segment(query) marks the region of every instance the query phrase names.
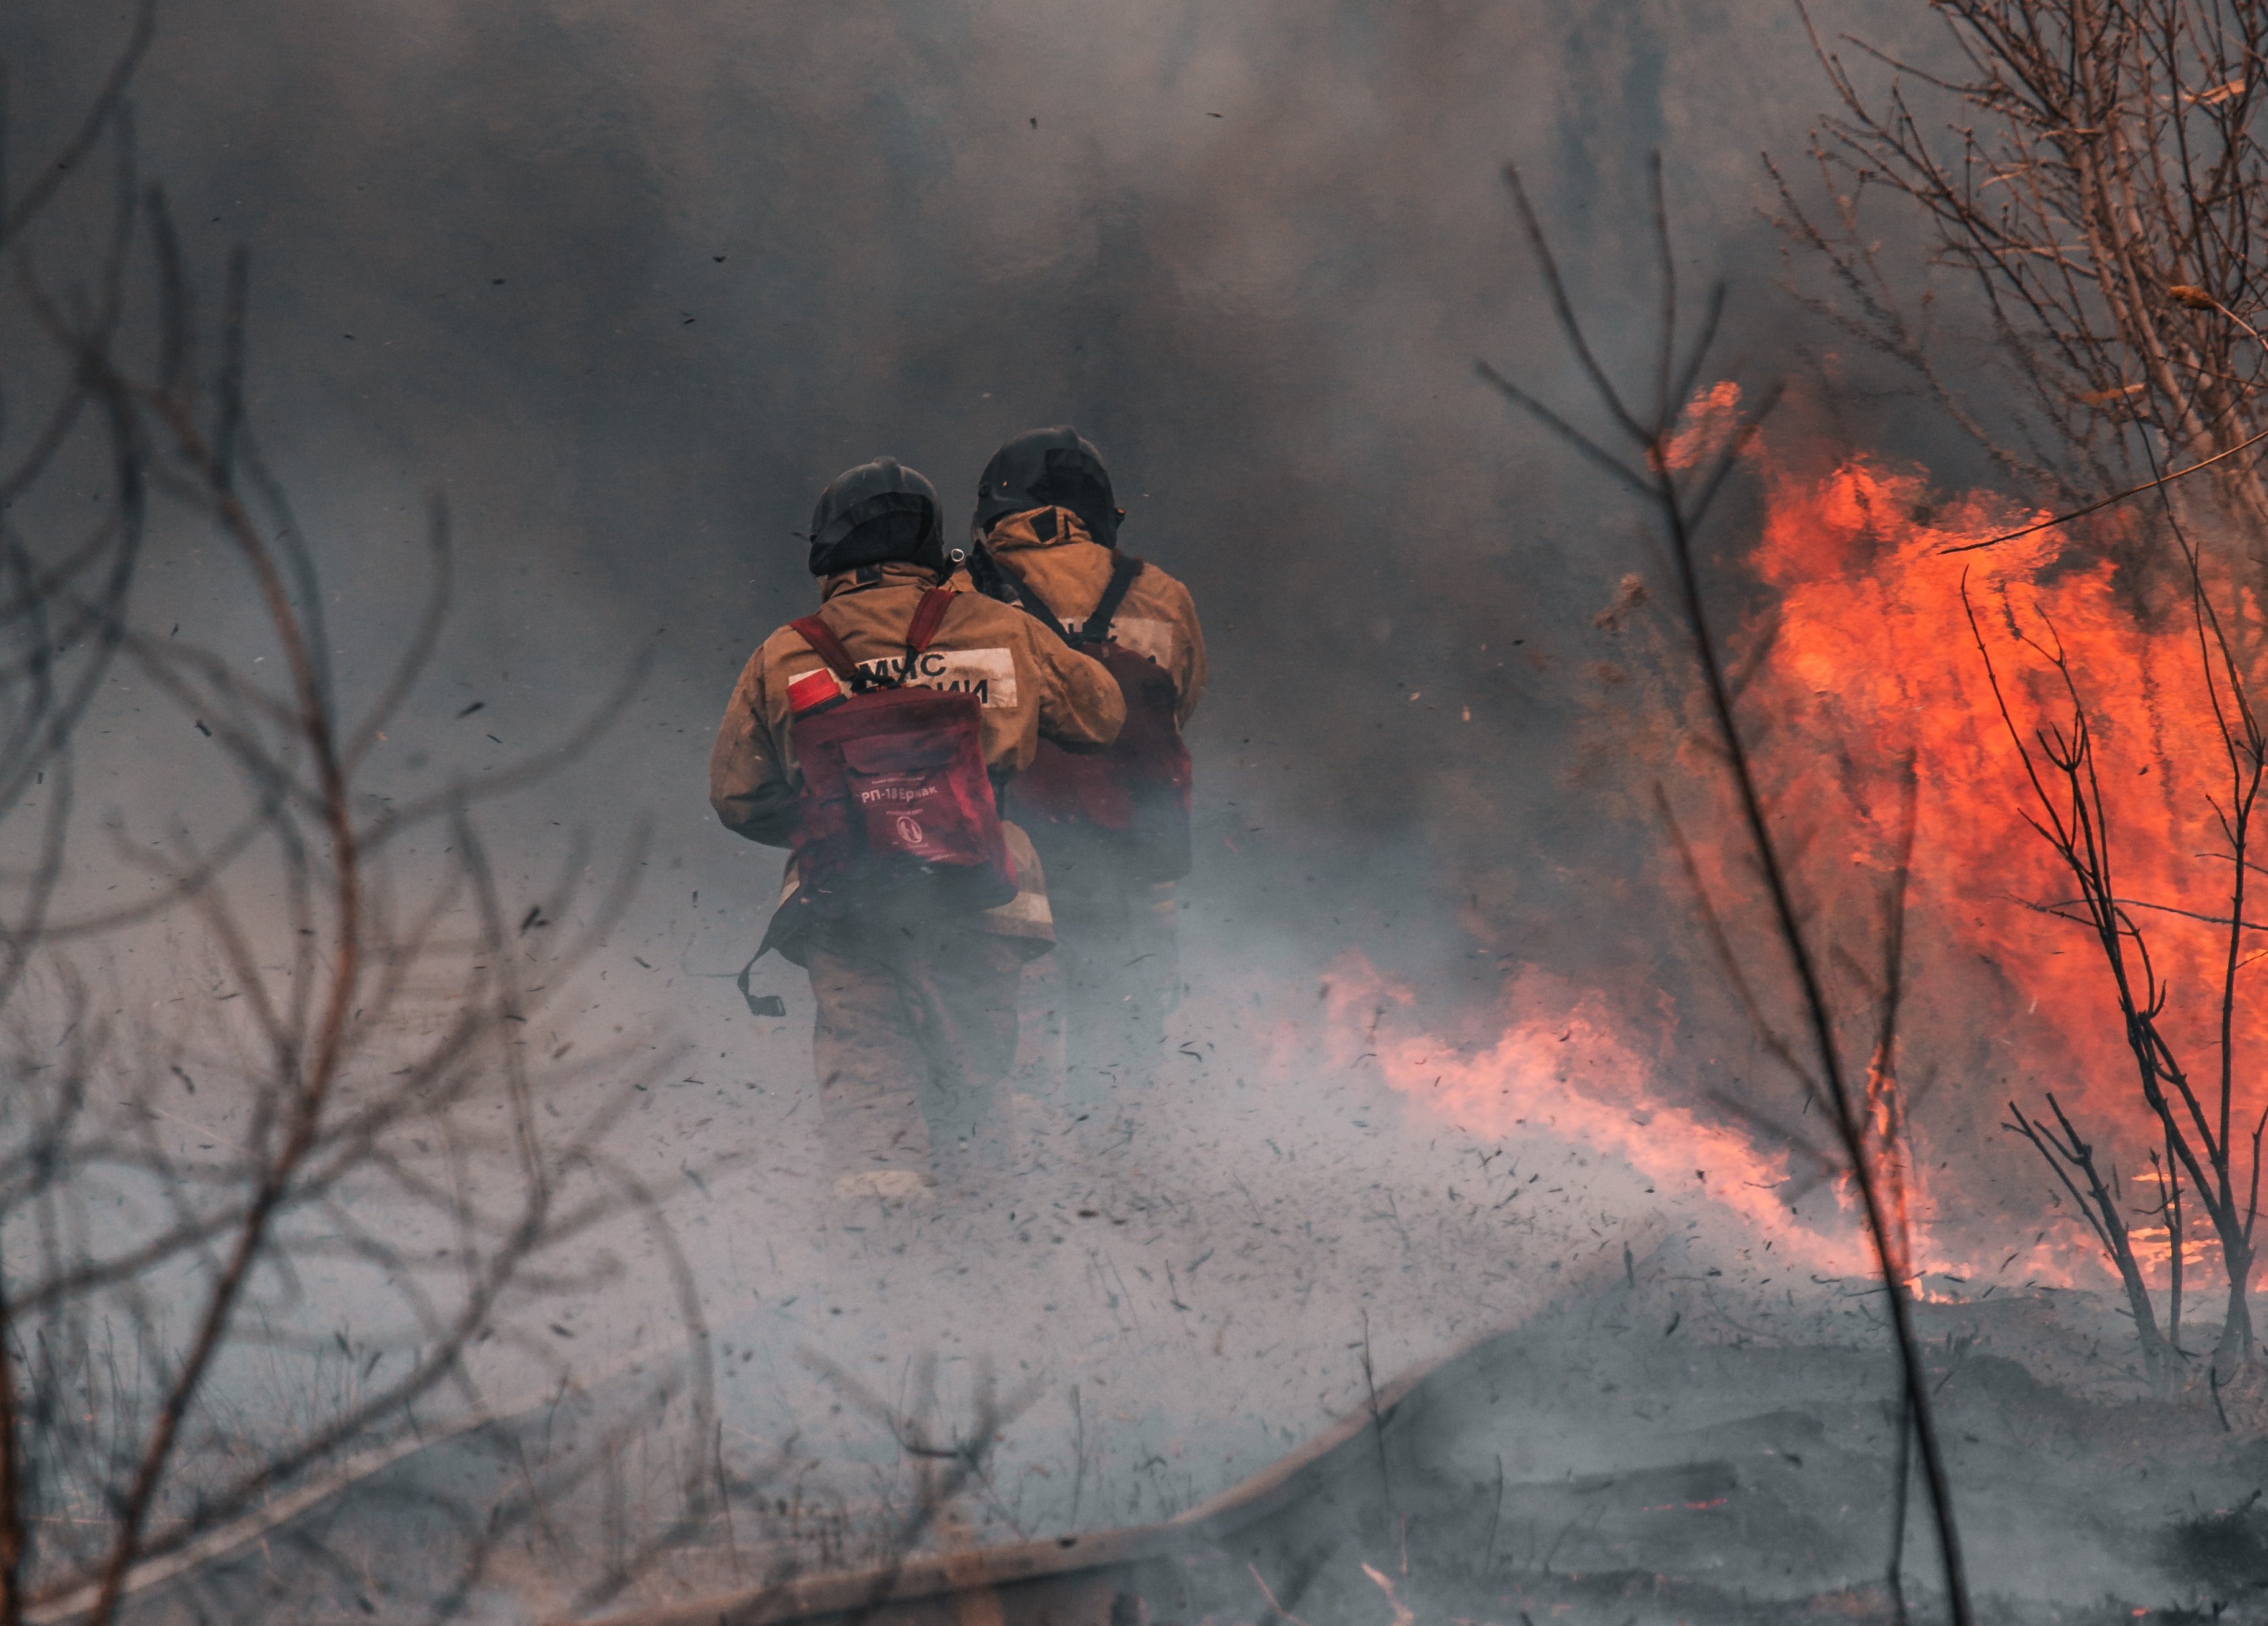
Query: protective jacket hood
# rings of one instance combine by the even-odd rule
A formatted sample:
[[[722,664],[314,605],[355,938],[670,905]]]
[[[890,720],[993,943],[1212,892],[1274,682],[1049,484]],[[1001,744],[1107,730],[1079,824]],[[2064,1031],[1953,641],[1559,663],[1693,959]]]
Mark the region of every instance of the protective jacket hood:
[[[1116,504],[1109,475],[1098,450],[1069,425],[1024,432],[1002,445],[988,464],[980,481],[972,526],[972,539],[980,544],[995,524],[1005,516],[1042,508],[1062,507],[1075,514],[1094,541],[1113,548],[1123,511]]]
[[[837,476],[822,492],[814,509],[810,531],[810,570],[821,578],[861,566],[902,561],[918,564],[941,576],[947,568],[943,540],[941,504],[934,487],[924,475],[887,457],[852,468]]]

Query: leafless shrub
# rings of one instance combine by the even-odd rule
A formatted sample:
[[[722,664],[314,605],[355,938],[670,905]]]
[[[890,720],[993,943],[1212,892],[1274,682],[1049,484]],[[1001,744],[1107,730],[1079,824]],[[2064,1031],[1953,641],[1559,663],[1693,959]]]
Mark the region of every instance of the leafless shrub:
[[[1783,232],[1830,274],[1837,295],[1813,304],[1846,330],[1913,370],[1949,416],[2013,477],[2067,507],[2172,463],[2150,464],[2153,444],[2177,462],[2215,460],[2213,478],[2231,515],[2252,533],[2268,522],[2268,497],[2252,460],[2232,456],[2261,432],[2256,400],[2267,363],[2252,325],[2268,293],[2261,255],[2268,158],[2258,132],[2268,9],[2256,1],[2146,0],[2111,6],[2089,0],[1949,0],[1935,7],[1965,73],[1946,78],[1847,41],[1894,77],[1871,95],[1835,52],[1813,37],[1842,113],[1824,124],[1812,149],[1827,204],[1808,204],[1778,169]],[[1971,349],[1949,353],[1903,265],[1885,262],[1882,237],[1867,217],[1870,193],[1918,214],[1938,263],[1965,276],[2035,416],[2014,435]]]
[[[244,410],[250,260],[232,258],[215,325],[198,320],[193,275],[161,190],[139,176],[126,92],[155,23],[145,0],[127,47],[70,144],[0,210],[0,244],[12,250],[7,404],[48,392],[20,439],[0,424],[0,1622],[115,1619],[129,1596],[359,1453],[407,1451],[426,1412],[489,1417],[488,1380],[517,1365],[564,1387],[568,1363],[527,1311],[541,1298],[601,1283],[614,1267],[573,1253],[607,1228],[642,1219],[677,1284],[691,1447],[681,1454],[686,1518],[713,1506],[708,1359],[695,1286],[648,1188],[608,1146],[645,1067],[627,1051],[531,1058],[526,1036],[621,912],[636,854],[597,897],[583,897],[587,854],[570,851],[541,896],[506,898],[472,817],[478,803],[528,783],[585,750],[621,703],[622,689],[557,746],[505,771],[397,801],[371,789],[373,752],[420,681],[450,607],[448,526],[437,504],[427,532],[431,584],[416,629],[373,697],[351,706],[332,669],[316,559]],[[204,791],[232,776],[236,806],[217,830],[178,815],[162,769],[149,768],[145,801],[92,853],[73,788],[85,722],[107,683],[128,676],[218,754]],[[258,657],[229,656],[181,639],[136,599],[145,542],[155,527],[200,527],[245,583],[265,622]],[[433,1593],[442,1613],[468,1595],[504,1530],[560,1491],[527,1475],[525,1493],[474,1510]],[[151,1018],[148,988],[117,968],[117,945],[162,931],[195,947]],[[80,883],[98,862],[142,883],[123,905]],[[311,1309],[349,1294],[357,1331],[311,1323]],[[580,1080],[598,1107],[571,1118],[556,1104]],[[74,197],[70,183],[92,173],[109,180],[107,199]],[[444,861],[408,852],[420,831],[446,836]],[[38,228],[66,207],[78,213],[45,245]],[[652,1544],[617,1555],[614,1577],[642,1563]]]
[[[2016,722],[1968,596],[1963,602],[2008,735],[2023,765],[2036,811],[2027,817],[2078,887],[2078,898],[2049,906],[2049,912],[2085,926],[2099,949],[2141,1096],[2166,1151],[2150,1153],[2170,1249],[2167,1321],[2162,1331],[2124,1219],[2125,1200],[2115,1163],[2106,1167],[2051,1094],[2052,1128],[2010,1103],[2011,1128],[2043,1153],[2122,1278],[2149,1375],[2162,1387],[2174,1380],[2180,1355],[2184,1183],[2211,1226],[2224,1267],[2228,1289],[2214,1374],[2225,1380],[2254,1348],[2249,1300],[2258,1203],[2261,1139],[2268,1111],[2246,1129],[2232,1120],[2239,1085],[2236,1034],[2247,935],[2262,928],[2246,920],[2255,817],[2268,775],[2268,738],[2250,702],[2244,672],[2208,592],[2200,558],[2176,520],[2172,526],[2189,568],[2198,669],[2211,704],[2226,781],[2212,808],[2227,862],[2226,916],[2205,922],[2224,932],[2225,952],[2214,1001],[2216,1054],[2196,1068],[2165,1019],[2175,992],[2153,960],[2139,912],[2168,907],[2125,895],[2080,673],[2050,628],[2016,628],[2018,638],[2051,670],[2068,708],[2065,722],[2027,733]]]
[[[2194,631],[2197,684],[2211,706],[2212,732],[2191,747],[2227,769],[2205,813],[2228,867],[2227,915],[2202,920],[2227,934],[2222,974],[2212,991],[2177,990],[2215,1004],[2217,1055],[2183,1055],[2169,1029],[2177,992],[2153,961],[2139,912],[2166,906],[2122,894],[2115,880],[2136,868],[2103,798],[2094,721],[2137,674],[2080,668],[2047,627],[2014,629],[2061,691],[2064,720],[2036,731],[2019,724],[1992,671],[2001,717],[2028,776],[2031,821],[2080,894],[2040,903],[2093,938],[2146,1114],[2157,1207],[2171,1247],[2162,1328],[2133,1243],[2125,1181],[2051,1095],[2052,1123],[2011,1103],[2009,1127],[2043,1155],[2122,1280],[2148,1375],[2163,1387],[2179,1372],[2186,1198],[2201,1209],[2228,1284],[2213,1377],[2220,1383],[2254,1347],[2249,1308],[2260,1129],[2235,1123],[2240,996],[2253,818],[2268,747],[2248,692],[2262,649],[2257,608],[2268,504],[2254,449],[2266,429],[2257,402],[2268,357],[2255,324],[2268,293],[2261,255],[2268,158],[2258,134],[2268,5],[2169,0],[2105,7],[2088,0],[1953,0],[1938,7],[1964,73],[1941,77],[1852,41],[1891,78],[1874,93],[1813,36],[1841,110],[1813,143],[1825,208],[1808,204],[1778,171],[1781,230],[1837,286],[1813,307],[1914,372],[1946,412],[2014,479],[2071,511],[1983,545],[1997,545],[2147,493],[2163,523],[2130,526],[2120,540],[2133,603],[2164,584]],[[1924,225],[1936,263],[1961,273],[1997,337],[2001,378],[1946,345],[1868,215],[1870,195],[1903,206]],[[2012,379],[2030,408],[2020,421],[1988,405]]]

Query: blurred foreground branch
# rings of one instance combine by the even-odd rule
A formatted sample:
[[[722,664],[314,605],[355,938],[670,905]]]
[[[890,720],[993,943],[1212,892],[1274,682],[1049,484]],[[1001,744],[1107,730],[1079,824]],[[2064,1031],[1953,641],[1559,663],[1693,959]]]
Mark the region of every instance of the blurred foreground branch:
[[[1710,290],[1697,331],[1686,337],[1659,158],[1650,171],[1661,300],[1648,404],[1638,404],[1616,383],[1597,356],[1517,170],[1507,166],[1506,181],[1565,340],[1609,426],[1596,436],[1483,362],[1480,374],[1510,401],[1621,484],[1651,511],[1679,586],[1678,607],[1695,654],[1710,724],[1735,807],[1739,838],[1764,887],[1761,933],[1771,958],[1756,965],[1740,950],[1752,934],[1727,931],[1705,889],[1698,897],[1727,972],[1765,1047],[1792,1071],[1810,1100],[1824,1107],[1836,1140],[1832,1161],[1857,1194],[1889,1306],[1905,1399],[1935,1527],[1949,1609],[1957,1626],[1973,1618],[1949,1483],[1908,1289],[1912,1272],[1900,1173],[1904,1130],[1896,1072],[1905,890],[1918,804],[1911,766],[1904,776],[1900,848],[1885,904],[1880,1000],[1863,1078],[1845,1058],[1838,1021],[1821,974],[1822,949],[1798,902],[1780,836],[1776,834],[1711,621],[1696,551],[1697,533],[1778,392],[1722,423],[1689,423],[1686,408],[1708,363],[1726,301],[1722,283]],[[1784,990],[1797,1008],[1800,1039],[1783,1035],[1759,998]]]
[[[450,607],[449,528],[437,501],[426,534],[431,589],[391,673],[358,705],[333,666],[318,562],[245,411],[250,258],[237,251],[210,328],[163,191],[140,176],[127,92],[155,21],[148,3],[74,138],[29,190],[0,204],[11,292],[0,312],[0,384],[11,415],[0,427],[0,1622],[116,1619],[140,1579],[355,1451],[416,1438],[419,1408],[449,1394],[472,1416],[491,1415],[488,1385],[519,1368],[566,1386],[569,1363],[526,1325],[534,1303],[615,1279],[612,1256],[578,1251],[631,1222],[665,1260],[686,1335],[686,1505],[711,1498],[709,1361],[697,1297],[652,1189],[608,1151],[608,1137],[654,1067],[623,1046],[532,1059],[529,1034],[622,911],[637,855],[586,898],[587,854],[571,850],[539,897],[510,899],[473,819],[478,805],[573,760],[619,709],[637,673],[560,746],[505,771],[402,799],[377,792],[373,752],[415,694]],[[185,607],[144,604],[143,561],[156,534],[215,541],[258,610],[257,655],[227,656],[179,636]],[[460,1604],[506,1528],[541,1510],[535,1485],[522,1500],[472,1515],[435,1607]],[[137,802],[93,854],[75,792],[90,753],[133,784]],[[142,707],[128,740],[92,747],[86,726],[129,675]],[[171,738],[198,740],[197,768],[177,771]],[[361,1338],[322,1319],[352,1304]],[[214,835],[189,810],[229,807]],[[307,1390],[275,1396],[279,1372]],[[106,168],[107,188],[69,184]]]

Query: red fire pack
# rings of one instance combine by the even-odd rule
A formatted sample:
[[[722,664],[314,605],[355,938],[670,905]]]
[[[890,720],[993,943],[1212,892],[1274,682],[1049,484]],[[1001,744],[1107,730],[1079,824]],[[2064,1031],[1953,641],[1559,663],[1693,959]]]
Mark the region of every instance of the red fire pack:
[[[908,657],[893,678],[861,671],[831,629],[815,614],[791,623],[826,664],[827,671],[808,674],[791,687],[792,738],[803,777],[794,842],[799,896],[822,913],[836,914],[885,893],[924,883],[938,889],[940,901],[975,911],[1005,903],[1017,890],[982,748],[980,705],[974,695],[903,687],[955,594],[940,586],[924,595],[907,633]]]
[[[1081,628],[1069,630],[1012,570],[1001,567],[1026,608],[1073,647],[1100,661],[1118,681],[1125,700],[1125,725],[1112,745],[1098,752],[1074,752],[1042,736],[1032,766],[1014,781],[1015,811],[1044,860],[1051,846],[1068,842],[1114,849],[1131,879],[1156,882],[1180,879],[1190,870],[1190,757],[1177,729],[1174,680],[1157,662],[1111,640],[1111,623],[1132,582],[1145,566],[1140,560],[1119,553],[1103,594]]]

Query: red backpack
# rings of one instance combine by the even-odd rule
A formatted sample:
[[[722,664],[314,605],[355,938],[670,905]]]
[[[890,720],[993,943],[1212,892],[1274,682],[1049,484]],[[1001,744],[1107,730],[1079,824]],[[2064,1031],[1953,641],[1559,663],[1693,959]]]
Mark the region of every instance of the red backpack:
[[[1076,752],[1042,736],[1033,764],[1013,782],[1014,811],[1045,862],[1051,848],[1068,857],[1077,846],[1091,853],[1098,842],[1119,854],[1132,879],[1154,882],[1179,879],[1190,871],[1190,758],[1177,728],[1174,680],[1157,662],[1110,639],[1112,622],[1144,563],[1130,555],[1116,553],[1108,582],[1094,611],[1077,630],[1068,629],[1012,570],[1000,568],[1026,609],[1070,645],[1102,664],[1118,682],[1125,700],[1125,723],[1113,744],[1099,752]]]
[[[799,895],[823,914],[836,915],[894,890],[926,883],[946,906],[979,911],[1009,901],[1018,890],[982,747],[980,703],[974,695],[904,686],[956,593],[938,586],[923,596],[907,632],[907,657],[894,677],[862,672],[832,630],[815,614],[790,623],[832,671],[808,674],[791,686],[792,739],[803,776],[794,844]]]

